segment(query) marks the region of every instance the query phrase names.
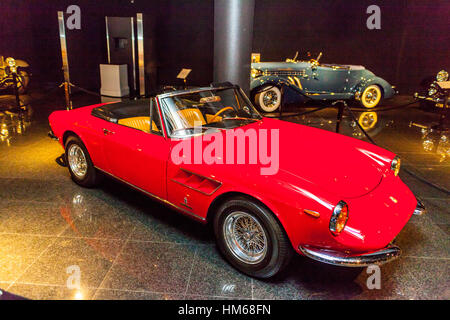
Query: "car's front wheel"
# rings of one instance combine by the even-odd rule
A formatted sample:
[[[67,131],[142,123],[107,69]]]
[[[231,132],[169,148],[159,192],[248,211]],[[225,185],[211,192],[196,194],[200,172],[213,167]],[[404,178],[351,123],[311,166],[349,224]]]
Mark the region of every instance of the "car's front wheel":
[[[377,85],[369,85],[363,92],[361,95],[360,101],[363,107],[368,108],[373,108],[377,106],[381,100],[382,96],[381,88]]]
[[[292,249],[288,239],[279,223],[270,211],[264,206],[255,201],[252,201],[244,197],[236,197],[227,201],[220,206],[214,218],[214,229],[218,246],[221,251],[228,261],[237,269],[246,274],[259,278],[268,278],[277,274],[287,266],[292,254]]]
[[[85,187],[92,187],[98,184],[100,178],[99,174],[95,168],[88,152],[84,144],[78,137],[74,136],[70,136],[67,140],[65,144],[65,153],[67,165],[71,176],[72,180],[78,184]]]
[[[272,85],[268,85],[259,89],[257,94],[255,96],[255,102],[259,109],[263,112],[270,113],[275,111],[280,108],[282,101],[282,94],[281,89],[276,86]]]

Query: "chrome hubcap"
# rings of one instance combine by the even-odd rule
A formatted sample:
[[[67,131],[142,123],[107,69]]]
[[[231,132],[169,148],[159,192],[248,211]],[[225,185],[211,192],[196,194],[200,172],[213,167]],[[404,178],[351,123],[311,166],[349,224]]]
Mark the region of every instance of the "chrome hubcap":
[[[232,213],[224,220],[223,231],[226,244],[235,257],[244,262],[250,264],[255,264],[261,262],[267,254],[267,237],[263,228],[259,222],[252,216],[247,213],[238,211]]]
[[[376,89],[374,88],[372,88],[368,90],[365,96],[365,100],[366,104],[370,105],[375,103],[377,101],[378,97],[378,93]]]
[[[74,175],[81,179],[84,178],[87,172],[87,168],[88,168],[86,157],[82,149],[76,144],[72,144],[69,148],[67,157],[70,168]]]
[[[266,107],[274,107],[276,104],[278,99],[277,94],[276,92],[272,90],[267,90],[269,91],[264,92],[263,97],[263,102]]]

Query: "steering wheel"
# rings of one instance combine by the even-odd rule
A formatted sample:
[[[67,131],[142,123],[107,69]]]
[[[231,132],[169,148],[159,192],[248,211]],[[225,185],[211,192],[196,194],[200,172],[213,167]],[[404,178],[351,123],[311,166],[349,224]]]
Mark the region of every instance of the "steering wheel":
[[[213,120],[215,120],[219,115],[228,110],[234,110],[234,108],[232,107],[225,107],[223,108],[216,113],[209,121],[209,123],[214,122]]]

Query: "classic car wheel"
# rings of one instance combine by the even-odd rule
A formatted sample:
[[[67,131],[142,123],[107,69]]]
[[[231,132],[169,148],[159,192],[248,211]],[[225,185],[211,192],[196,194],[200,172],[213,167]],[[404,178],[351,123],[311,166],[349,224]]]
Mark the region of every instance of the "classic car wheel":
[[[87,187],[91,187],[96,185],[99,181],[99,175],[92,163],[91,159],[87,150],[82,141],[78,137],[72,136],[67,139],[65,146],[65,152],[67,163],[68,168],[73,181],[82,186]]]
[[[292,248],[282,228],[271,212],[261,204],[252,201],[244,197],[237,197],[229,200],[220,206],[214,218],[214,228],[218,246],[221,251],[230,263],[236,268],[242,272],[254,277],[263,278],[269,278],[280,272],[288,263],[292,254]]]
[[[382,93],[380,87],[376,85],[369,85],[363,92],[360,100],[362,105],[367,108],[373,108],[377,106],[381,99],[382,95]]]
[[[259,91],[255,96],[255,101],[260,110],[268,113],[276,111],[281,105],[282,97],[281,90],[277,87],[273,85],[262,87]]]

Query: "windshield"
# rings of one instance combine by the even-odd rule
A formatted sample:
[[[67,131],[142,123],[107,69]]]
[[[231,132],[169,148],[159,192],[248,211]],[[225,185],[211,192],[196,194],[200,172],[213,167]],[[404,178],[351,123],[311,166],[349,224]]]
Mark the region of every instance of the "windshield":
[[[169,136],[178,137],[195,134],[211,128],[224,129],[236,128],[259,120],[262,118],[247,99],[237,88],[216,89],[212,89],[189,93],[176,95],[168,97],[162,99],[162,111]]]

